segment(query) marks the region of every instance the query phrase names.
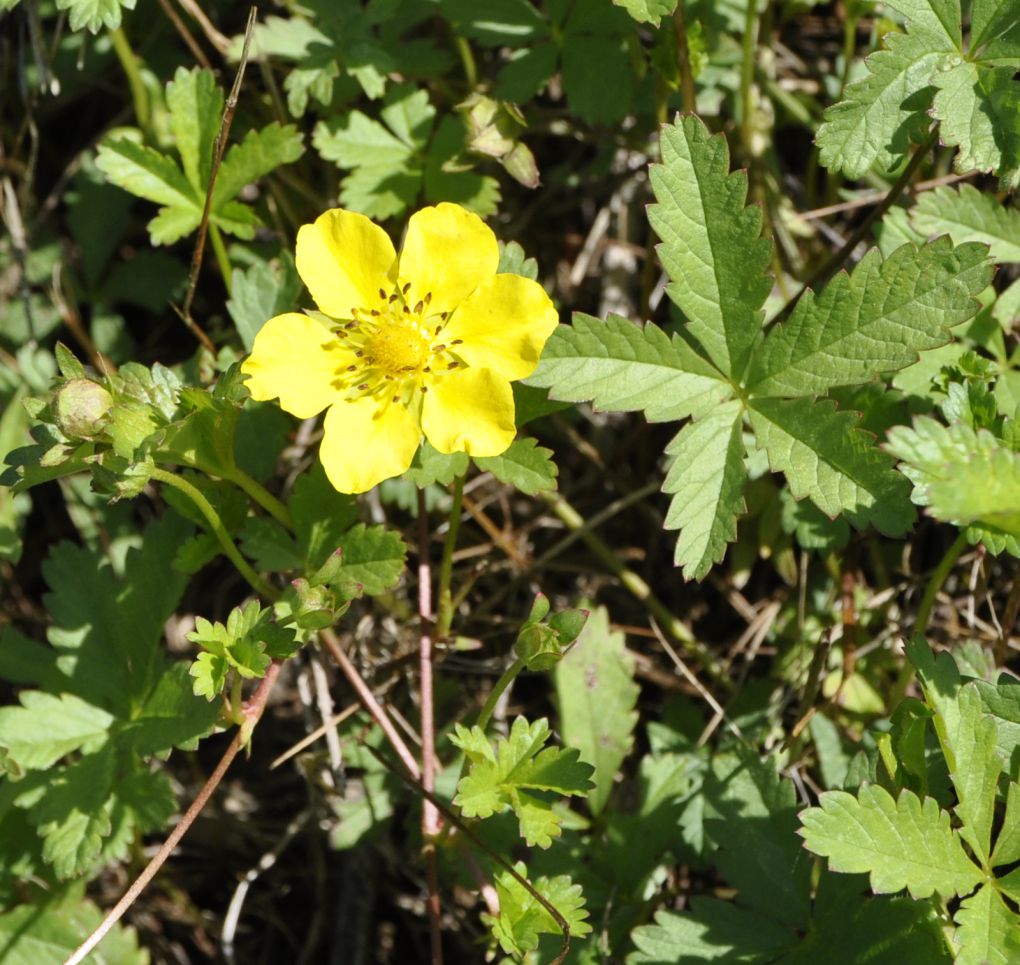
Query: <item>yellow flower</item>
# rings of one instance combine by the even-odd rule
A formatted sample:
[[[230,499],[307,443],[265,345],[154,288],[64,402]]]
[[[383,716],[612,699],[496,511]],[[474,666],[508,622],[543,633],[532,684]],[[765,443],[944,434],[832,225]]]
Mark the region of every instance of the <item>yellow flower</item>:
[[[329,210],[297,233],[296,266],[325,320],[291,312],[268,320],[256,336],[251,354],[241,366],[254,400],[279,398],[282,409],[306,419],[327,408],[320,457],[330,482],[343,493],[361,493],[408,468],[423,436],[441,453],[463,452],[481,457],[504,453],[515,437],[514,404],[510,382],[533,373],[544,345],[557,323],[557,313],[540,284],[517,275],[496,273],[499,257],[496,237],[480,218],[455,204],[443,203],[412,215],[399,257],[385,232],[363,215],[340,209]]]

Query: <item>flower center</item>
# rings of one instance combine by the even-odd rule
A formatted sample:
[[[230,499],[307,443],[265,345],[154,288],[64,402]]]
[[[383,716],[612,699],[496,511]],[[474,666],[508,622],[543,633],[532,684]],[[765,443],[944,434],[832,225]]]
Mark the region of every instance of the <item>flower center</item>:
[[[350,399],[366,396],[375,396],[380,402],[410,404],[429,389],[425,382],[462,366],[463,362],[455,352],[460,339],[444,344],[441,335],[449,314],[430,311],[431,292],[412,306],[406,301],[411,285],[389,295],[381,288],[376,305],[350,308],[349,320],[341,322],[336,329],[337,347],[345,347],[343,366],[338,366],[333,385]]]
[[[416,320],[400,317],[385,319],[365,341],[365,354],[367,359],[385,373],[395,377],[401,377],[417,371],[424,367],[430,354],[431,333],[422,330]]]

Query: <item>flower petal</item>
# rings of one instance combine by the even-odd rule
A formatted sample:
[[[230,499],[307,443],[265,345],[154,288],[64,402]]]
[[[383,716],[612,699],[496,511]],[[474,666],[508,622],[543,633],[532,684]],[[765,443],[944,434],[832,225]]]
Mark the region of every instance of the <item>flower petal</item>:
[[[351,318],[351,308],[364,308],[378,304],[380,287],[392,291],[396,265],[396,255],[391,241],[384,231],[363,215],[342,209],[332,209],[319,216],[312,225],[303,225],[298,232],[296,247],[296,267],[317,306],[323,313],[336,318]]]
[[[256,334],[251,353],[241,366],[242,373],[247,376],[246,386],[255,400],[263,401],[279,397],[281,408],[301,418],[311,418],[335,401],[338,394],[332,383],[344,361],[343,349],[326,346],[336,342],[336,337],[321,323],[303,314],[288,313],[270,318]]]
[[[535,281],[514,274],[497,274],[477,289],[459,306],[442,333],[442,339],[448,346],[455,338],[464,341],[454,349],[469,365],[488,368],[509,380],[525,378],[533,372],[547,340],[558,324],[558,314],[545,290]]]
[[[462,452],[481,457],[499,455],[509,447],[516,434],[513,394],[508,381],[487,369],[468,369],[429,380],[422,410],[422,427],[430,443],[442,453]]]
[[[412,284],[406,300],[412,305],[432,292],[430,310],[436,314],[451,311],[476,288],[495,274],[499,261],[498,245],[494,233],[478,216],[456,204],[443,203],[422,209],[410,217],[399,261],[399,285]]]
[[[340,492],[353,494],[367,491],[385,479],[402,474],[409,467],[420,442],[420,430],[415,418],[405,406],[398,404],[381,405],[373,397],[363,397],[352,401],[341,401],[329,408],[324,421],[324,435],[320,449],[320,459],[331,483]]]

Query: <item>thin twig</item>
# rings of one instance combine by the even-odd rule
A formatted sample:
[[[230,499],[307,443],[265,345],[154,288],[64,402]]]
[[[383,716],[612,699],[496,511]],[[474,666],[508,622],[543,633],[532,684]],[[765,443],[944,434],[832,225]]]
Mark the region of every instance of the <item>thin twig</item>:
[[[813,209],[803,212],[798,212],[796,216],[802,220],[812,220],[824,218],[834,214],[869,206],[878,203],[887,196],[888,191],[872,191],[847,201]],[[965,174],[950,174],[918,182],[912,188],[913,193],[922,192],[937,187],[952,184],[975,177],[975,172],[969,172]]]
[[[355,692],[361,704],[384,733],[404,765],[418,782],[421,778],[421,773],[417,761],[396,729],[389,717],[340,645],[338,638],[331,629],[320,630],[319,636]]]
[[[214,26],[202,9],[197,0],[178,0],[181,6],[201,27],[206,37],[221,55],[225,55],[231,45],[231,40]]]
[[[688,41],[684,6],[685,0],[679,0],[674,11],[673,22],[676,39],[678,64],[680,76],[682,110],[686,113],[693,113],[696,109],[696,95]]]
[[[912,177],[937,141],[939,128],[935,126],[923,143],[919,145],[902,173],[886,194],[880,204],[873,208],[841,248],[822,264],[808,279],[794,298],[790,300],[772,323],[781,321],[789,316],[800,299],[807,290],[827,281],[832,274],[841,267],[857,246],[869,232],[873,223],[884,215],[904,192]]]
[[[212,65],[192,33],[168,0],[158,0],[165,14],[179,34],[194,57],[202,67],[208,70],[212,70]]]
[[[203,211],[190,269],[187,292],[181,312],[185,319],[189,319],[208,232],[213,191],[233,120],[247,63],[250,45],[257,14],[257,7],[251,6],[249,13],[241,56],[234,82],[226,102],[219,130],[214,145],[213,158],[207,185]]]
[[[429,539],[428,516],[424,489],[418,489],[418,608],[420,623],[420,702],[422,749],[421,785],[424,792],[431,794],[435,787],[435,745],[434,722],[431,571],[429,556]],[[438,870],[435,837],[440,830],[439,813],[426,796],[422,806],[422,823],[423,853],[428,891],[427,902],[430,930],[432,965],[442,965],[441,907],[438,883]]]
[[[63,965],[80,965],[130,907],[167,860],[199,815],[225,775],[231,763],[250,738],[251,731],[259,721],[282,664],[278,661],[273,661],[251,697],[243,706],[244,723],[238,729],[216,767],[178,824],[121,899],[97,927],[66,961]]]

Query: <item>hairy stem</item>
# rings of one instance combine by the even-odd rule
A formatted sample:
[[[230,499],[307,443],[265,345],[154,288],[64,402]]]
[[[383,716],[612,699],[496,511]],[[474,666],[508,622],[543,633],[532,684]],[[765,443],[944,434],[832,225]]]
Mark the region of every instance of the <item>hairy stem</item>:
[[[255,502],[289,530],[293,530],[293,522],[287,507],[247,473],[235,466],[229,475],[223,477],[228,481],[234,483]]]
[[[431,571],[429,556],[429,535],[428,518],[424,489],[418,489],[418,605],[420,624],[420,699],[422,747],[421,786],[426,795],[435,792],[435,744],[434,721]],[[439,812],[426,796],[422,804],[422,839],[428,891],[427,904],[430,928],[432,965],[442,965],[441,920],[441,906],[438,885],[438,870],[435,838],[440,829]]]
[[[232,268],[222,235],[215,223],[209,223],[209,235],[219,270],[224,282],[224,286],[228,297],[232,294]]]
[[[219,515],[200,490],[182,477],[156,467],[151,474],[151,478],[176,489],[188,497],[201,512],[224,553],[238,571],[255,591],[267,599],[276,600],[279,595],[276,590],[261,577],[242,556],[225,527]]]
[[[166,861],[197,818],[225,775],[234,758],[248,742],[252,730],[261,717],[282,665],[279,661],[273,661],[252,696],[243,706],[244,720],[216,767],[180,821],[160,848],[120,900],[97,927],[66,961],[64,965],[80,965],[130,907]]]
[[[147,130],[150,123],[150,109],[148,95],[141,75],[139,58],[135,54],[122,28],[118,28],[110,31],[111,44],[126,76],[130,91],[135,115],[140,129]]]
[[[696,109],[696,96],[687,33],[684,5],[684,0],[679,0],[673,15],[673,22],[676,41],[682,107],[684,112],[693,113]]]

